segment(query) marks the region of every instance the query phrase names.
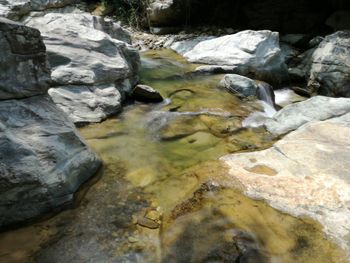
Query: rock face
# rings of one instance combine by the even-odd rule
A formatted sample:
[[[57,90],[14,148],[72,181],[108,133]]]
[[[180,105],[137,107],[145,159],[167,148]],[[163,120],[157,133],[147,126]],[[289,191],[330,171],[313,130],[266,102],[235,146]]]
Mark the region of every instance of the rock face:
[[[55,13],[48,13],[41,16],[32,16],[27,18],[25,23],[40,30],[47,48],[48,56],[52,69],[51,77],[58,90],[54,91],[50,90],[49,94],[58,105],[64,111],[77,123],[98,122],[113,114],[117,113],[121,108],[122,98],[131,93],[132,87],[136,84],[139,63],[140,59],[137,51],[121,40],[130,41],[129,34],[118,25],[86,13],[71,13],[67,14]]]
[[[32,11],[39,11],[51,8],[55,8],[62,7],[66,5],[78,2],[77,0],[14,0],[2,0],[0,3],[0,16],[8,18],[14,20],[19,20],[22,16],[26,15]]]
[[[326,37],[312,55],[312,63],[308,85],[311,92],[328,96],[337,96],[350,97],[350,32],[346,31],[340,31]]]
[[[3,53],[0,57],[0,99],[11,99],[22,98],[46,93],[50,82],[50,71],[48,67],[45,50],[45,46],[40,36],[40,32],[35,29],[26,27],[3,18],[0,18],[0,49]]]
[[[265,125],[269,132],[275,135],[281,135],[291,131],[295,130],[304,124],[313,121],[321,121],[343,115],[350,112],[350,99],[346,98],[332,98],[320,96],[317,96],[312,98],[305,101],[289,105],[284,108],[275,114],[272,119],[270,119],[265,122]]]
[[[228,155],[220,159],[229,166],[230,170],[229,174],[243,186],[245,194],[251,198],[265,201],[278,210],[300,217],[308,216],[320,222],[324,227],[324,231],[346,250],[349,252],[350,244],[348,237],[350,233],[350,212],[349,208],[350,196],[350,177],[349,173],[350,161],[350,146],[348,138],[350,131],[350,113],[341,117],[326,121],[309,123],[288,135],[269,149],[257,152]]]
[[[71,201],[74,193],[82,183],[95,174],[101,163],[97,156],[86,146],[84,141],[77,133],[73,124],[69,119],[52,101],[48,95],[38,95],[45,93],[47,86],[46,82],[50,79],[50,70],[46,66],[46,55],[44,46],[39,32],[19,24],[12,23],[2,19],[0,25],[0,35],[2,35],[1,63],[11,67],[23,69],[17,73],[24,76],[13,79],[13,72],[1,71],[0,118],[0,227],[30,219],[38,216]],[[22,98],[17,101],[13,98]]]
[[[272,32],[267,30],[261,31],[255,31],[247,30],[238,33],[200,42],[193,49],[183,55],[191,62],[231,67],[233,72],[266,81],[281,82],[287,78],[287,68],[284,62],[284,57],[281,52],[279,45],[279,36],[277,32]]]

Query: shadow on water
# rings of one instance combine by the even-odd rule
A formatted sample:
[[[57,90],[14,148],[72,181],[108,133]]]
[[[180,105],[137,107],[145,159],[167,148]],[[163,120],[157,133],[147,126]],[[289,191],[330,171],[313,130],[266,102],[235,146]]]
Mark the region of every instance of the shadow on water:
[[[216,159],[223,155],[234,152],[257,150],[271,146],[273,142],[271,135],[262,128],[255,129],[242,127],[242,120],[255,111],[261,109],[260,104],[250,101],[242,101],[226,91],[216,88],[221,76],[195,76],[178,79],[195,67],[169,50],[145,52],[143,56],[142,83],[154,86],[168,101],[158,104],[146,104],[136,103],[125,107],[123,113],[100,124],[89,125],[80,129],[88,144],[99,153],[104,162],[104,167],[100,172],[100,180],[82,192],[79,205],[73,209],[65,211],[47,220],[22,228],[0,234],[0,262],[48,262],[52,263],[81,262],[226,262],[321,262],[334,263],[345,262],[342,252],[325,237],[319,225],[307,219],[299,219],[280,213],[262,202],[252,200],[242,195],[240,184],[227,177],[227,169]]]

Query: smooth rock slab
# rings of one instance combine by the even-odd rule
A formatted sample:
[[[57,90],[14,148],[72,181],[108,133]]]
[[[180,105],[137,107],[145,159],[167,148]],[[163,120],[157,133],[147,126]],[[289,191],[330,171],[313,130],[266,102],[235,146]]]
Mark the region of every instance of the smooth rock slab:
[[[333,98],[321,96],[317,96],[310,99],[297,103],[289,105],[284,108],[278,112],[270,119],[265,122],[265,125],[268,131],[275,135],[281,135],[291,131],[295,130],[304,124],[313,121],[320,121],[325,120],[339,116],[343,115],[350,112],[350,99],[346,98]]]
[[[71,119],[74,123],[78,124],[100,122],[108,117],[121,111],[122,98],[121,94],[114,85],[103,85],[99,86],[68,86],[49,89],[49,94],[56,105],[64,111]]]
[[[81,185],[95,173],[101,164],[99,159],[86,145],[83,139],[79,136],[70,120],[62,111],[58,109],[48,96],[37,96],[26,99],[18,100],[8,100],[0,102],[0,223],[0,227],[30,219],[39,216],[73,200],[73,195]]]
[[[230,167],[229,175],[243,186],[245,194],[251,198],[265,201],[277,209],[297,217],[310,217],[321,223],[324,227],[324,231],[338,243],[349,255],[350,243],[348,238],[350,233],[350,175],[349,171],[350,163],[350,143],[348,138],[350,133],[350,116],[344,116],[340,118],[307,124],[291,133],[267,150],[257,152],[229,155],[220,159]]]
[[[27,27],[21,24],[13,22],[4,18],[0,18],[0,48],[1,52],[0,61],[0,100],[8,99],[23,98],[46,93],[50,83],[50,70],[45,52],[46,50],[39,31],[35,29]]]
[[[281,82],[287,78],[287,68],[284,62],[284,58],[279,45],[279,34],[276,32],[272,32],[267,30],[259,31],[246,30],[238,33],[200,42],[193,49],[183,55],[191,62],[201,63],[218,66],[232,67],[235,71],[234,73],[245,75],[266,81]]]

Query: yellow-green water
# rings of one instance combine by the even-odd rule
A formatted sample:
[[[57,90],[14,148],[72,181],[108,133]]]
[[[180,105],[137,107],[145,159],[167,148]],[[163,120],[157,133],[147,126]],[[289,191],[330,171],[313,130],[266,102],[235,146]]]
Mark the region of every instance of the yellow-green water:
[[[90,125],[79,130],[87,142],[103,159],[104,167],[96,178],[81,191],[78,205],[51,218],[24,228],[0,234],[0,262],[200,262],[335,262],[346,262],[343,252],[323,236],[322,227],[309,219],[298,219],[281,213],[262,202],[252,200],[242,195],[238,182],[235,188],[228,187],[226,169],[217,159],[228,153],[266,148],[273,143],[271,136],[263,129],[245,129],[241,127],[241,120],[260,107],[253,102],[242,102],[233,95],[216,87],[222,76],[192,76],[187,73],[194,67],[169,50],[144,52],[141,81],[156,88],[168,101],[158,104],[135,103],[125,107],[123,113],[100,124]]]

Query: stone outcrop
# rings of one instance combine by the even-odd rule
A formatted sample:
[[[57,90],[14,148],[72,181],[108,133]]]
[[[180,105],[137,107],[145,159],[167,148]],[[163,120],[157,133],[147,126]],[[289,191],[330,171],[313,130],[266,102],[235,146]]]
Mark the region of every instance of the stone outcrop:
[[[284,62],[285,60],[279,45],[279,36],[277,32],[272,32],[267,30],[261,31],[255,31],[247,30],[238,33],[217,38],[203,41],[194,46],[195,47],[183,55],[191,62],[213,65],[216,67],[223,67],[225,71],[230,69],[231,72],[270,82],[281,82],[287,79],[287,68]]]
[[[42,33],[52,71],[51,75],[54,87],[50,90],[49,94],[62,110],[66,112],[75,123],[99,122],[107,117],[120,111],[122,100],[131,93],[133,87],[137,81],[138,68],[140,59],[137,51],[125,42],[130,42],[130,35],[117,24],[99,17],[94,17],[87,13],[49,13],[30,16],[24,21],[27,25],[39,29]]]
[[[17,99],[46,93],[50,83],[50,72],[46,57],[45,46],[40,36],[40,32],[35,29],[26,27],[22,25],[0,17],[0,49],[2,53],[0,57],[0,99]]]
[[[308,123],[286,136],[269,149],[257,152],[228,155],[220,159],[230,168],[229,174],[236,184],[242,185],[245,194],[251,198],[265,201],[273,207],[279,210],[297,217],[310,217],[321,223],[326,233],[342,246],[345,251],[349,251],[350,245],[348,237],[350,233],[350,212],[349,208],[350,198],[350,178],[349,174],[350,160],[350,146],[348,138],[350,131],[350,113],[340,117],[325,121]]]
[[[0,16],[14,20],[18,20],[22,17],[28,14],[32,11],[40,11],[52,8],[57,8],[61,7],[78,2],[78,0],[14,0],[2,0],[0,3]]]
[[[0,23],[1,47],[1,66],[6,65],[11,69],[18,68],[17,76],[13,76],[16,71],[9,72],[1,67],[0,119],[0,227],[34,218],[72,201],[74,194],[82,183],[94,175],[101,163],[98,157],[86,145],[84,141],[78,134],[73,124],[69,119],[52,101],[49,96],[45,95],[50,77],[50,70],[47,66],[45,48],[42,40],[39,31],[1,18]]]
[[[278,112],[270,119],[265,122],[265,126],[269,132],[275,135],[281,135],[289,132],[295,130],[304,124],[314,121],[321,121],[343,115],[350,112],[350,99],[346,98],[333,98],[321,96],[317,96],[302,102],[291,104],[287,106]]]
[[[340,31],[326,37],[321,43],[315,51],[312,56],[310,74],[308,83],[308,87],[312,93],[328,96],[337,96],[350,97],[350,31]]]

